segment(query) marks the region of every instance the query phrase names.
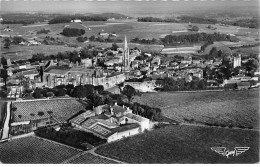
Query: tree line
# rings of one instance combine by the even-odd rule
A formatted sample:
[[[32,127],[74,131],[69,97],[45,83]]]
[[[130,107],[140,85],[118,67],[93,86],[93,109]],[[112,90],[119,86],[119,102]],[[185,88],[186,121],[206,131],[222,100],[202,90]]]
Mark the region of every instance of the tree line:
[[[92,15],[94,16],[90,16],[74,15],[67,15],[69,16],[64,15],[63,16],[59,16],[54,18],[49,21],[49,24],[67,23],[70,23],[71,21],[72,20],[79,19],[83,21],[106,21],[109,19],[106,17],[98,16]]]
[[[139,22],[163,22],[180,23],[190,23],[188,22],[192,23],[205,24],[213,24],[217,23],[217,20],[215,19],[205,18],[190,16],[181,16],[176,18],[172,17],[161,18],[151,17],[138,17],[137,20]]]
[[[199,90],[203,90],[207,88],[207,84],[206,80],[197,78],[198,77],[193,76],[192,78],[194,78],[189,82],[188,82],[183,78],[179,78],[176,80],[172,78],[166,77],[168,78],[161,79],[157,79],[156,81],[156,85],[159,85],[161,87],[161,91],[186,91]]]
[[[170,46],[175,46],[184,44],[195,43],[204,42],[211,43],[215,41],[234,41],[234,39],[230,37],[230,35],[223,34],[217,33],[216,32],[213,34],[201,33],[191,34],[173,35],[166,35],[165,37],[158,40],[159,39],[142,39],[136,38],[129,40],[134,43],[147,44],[154,44]]]
[[[42,62],[44,60],[58,59],[59,60],[66,60],[66,59],[73,63],[77,63],[76,62],[80,63],[82,58],[83,59],[87,58],[91,59],[97,56],[98,54],[98,53],[97,49],[89,49],[91,46],[87,47],[85,47],[80,50],[79,52],[77,51],[71,51],[59,52],[56,54],[50,55],[46,55],[43,53],[41,53],[33,54],[31,59],[28,60],[31,62]]]
[[[101,144],[106,143],[106,139],[102,139],[96,136],[91,133],[83,131],[75,130],[71,130],[70,128],[64,127],[60,127],[62,128],[58,131],[57,131],[52,127],[45,127],[47,128],[42,128],[35,131],[35,134],[38,136],[49,139],[68,145],[84,150],[87,149],[86,147],[81,144],[84,143],[88,143],[94,146],[97,146]]]
[[[259,18],[252,18],[250,19],[242,19],[234,21],[230,21],[224,22],[226,21],[222,22],[222,23],[230,25],[243,27],[254,28],[259,28],[260,26],[259,22]]]

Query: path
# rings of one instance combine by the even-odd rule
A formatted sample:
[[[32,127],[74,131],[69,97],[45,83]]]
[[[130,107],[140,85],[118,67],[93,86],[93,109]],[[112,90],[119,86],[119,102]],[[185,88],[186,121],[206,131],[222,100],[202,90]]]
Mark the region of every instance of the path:
[[[11,103],[10,101],[5,105],[7,105],[6,112],[5,120],[3,121],[5,121],[4,124],[2,133],[2,137],[1,140],[4,140],[9,138],[9,124],[11,115],[10,111],[10,107]]]
[[[88,151],[86,151],[96,156],[98,156],[102,158],[104,158],[109,160],[114,161],[120,164],[126,164],[126,163],[115,159],[109,158],[98,154],[94,151],[100,146],[97,147],[96,147]],[[103,145],[99,145],[101,146]]]
[[[237,130],[252,131],[259,132],[259,130],[257,129],[245,129],[237,127],[234,127],[230,128],[226,126],[227,127],[215,126],[210,126],[202,124],[197,124],[183,123],[179,123],[181,124],[177,126],[182,126],[180,125],[188,126],[196,126],[201,127],[216,128],[224,128],[233,130]]]

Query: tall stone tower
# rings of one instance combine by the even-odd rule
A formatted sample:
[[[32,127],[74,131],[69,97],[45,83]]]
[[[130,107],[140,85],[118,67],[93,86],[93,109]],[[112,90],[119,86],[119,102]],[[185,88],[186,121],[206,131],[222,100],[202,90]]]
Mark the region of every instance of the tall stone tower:
[[[240,54],[236,57],[234,57],[233,64],[233,68],[235,68],[241,66],[241,55]]]
[[[124,47],[123,62],[124,68],[128,68],[130,64],[129,59],[129,49],[127,43],[127,39],[125,35]]]

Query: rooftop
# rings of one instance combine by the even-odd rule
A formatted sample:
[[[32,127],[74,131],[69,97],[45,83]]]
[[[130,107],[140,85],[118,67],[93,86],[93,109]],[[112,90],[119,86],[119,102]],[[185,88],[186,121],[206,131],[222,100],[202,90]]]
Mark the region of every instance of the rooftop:
[[[145,118],[135,114],[129,113],[128,113],[124,116],[134,120],[137,120],[135,121],[141,122],[149,120],[150,119]]]

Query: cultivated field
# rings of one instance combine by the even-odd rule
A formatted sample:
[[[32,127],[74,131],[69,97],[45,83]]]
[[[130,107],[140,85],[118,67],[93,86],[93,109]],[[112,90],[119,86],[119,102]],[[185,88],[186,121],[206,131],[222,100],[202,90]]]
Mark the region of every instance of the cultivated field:
[[[103,158],[94,155],[89,153],[86,153],[80,156],[75,159],[74,159],[67,163],[74,164],[117,164],[117,162],[113,161]]]
[[[158,107],[162,109],[162,113],[166,116],[175,120],[182,122],[187,122],[187,120],[194,120],[193,123],[198,123],[203,124],[207,123],[212,124],[216,124],[220,126],[240,127],[251,128],[259,128],[259,90],[252,90],[250,91],[244,91],[210,92],[186,93],[169,92],[171,93],[164,92],[155,94],[151,93],[144,94],[140,97],[135,97],[134,101],[141,103],[146,104],[152,107]]]
[[[29,136],[31,137],[28,137],[12,140],[8,142],[4,143],[0,143],[0,148],[1,152],[0,156],[0,160],[2,163],[13,164],[29,164],[27,163],[34,164],[45,163],[52,164],[61,163],[71,157],[79,153],[79,151],[75,149],[71,148],[45,140],[35,137]]]
[[[164,163],[257,163],[259,160],[259,132],[246,130],[215,128],[204,127],[188,126],[183,125],[181,126],[176,126],[172,125],[159,129],[112,143],[97,148],[96,152],[102,155],[123,161],[129,163],[157,163],[155,164]],[[225,147],[230,150],[234,150],[235,147],[250,147],[249,150],[237,156],[230,156],[228,158],[217,153],[211,150],[211,147]]]
[[[62,29],[67,25],[72,28],[80,28],[86,30],[86,36],[96,35],[100,32],[105,32],[110,33],[115,32],[119,38],[123,39],[125,34],[129,39],[138,37],[139,38],[159,38],[164,36],[168,34],[175,34],[173,35],[192,33],[192,32],[187,31],[188,23],[172,23],[150,22],[138,22],[135,20],[117,20],[115,21],[109,21],[105,22],[101,21],[86,21],[81,24],[77,23],[66,23],[47,25],[49,24],[43,23],[32,25],[25,26],[19,25],[10,25],[10,28],[13,29],[13,32],[6,32],[2,30],[8,25],[3,25],[3,28],[1,30],[1,34],[22,35],[26,37],[33,37],[36,35],[35,32],[44,28],[51,31],[48,35],[55,37],[63,37],[58,33],[62,32]],[[259,34],[259,30],[255,29],[251,29],[238,27],[234,26],[228,26],[230,27],[211,25],[217,28],[216,30],[212,30],[205,27],[209,26],[206,24],[193,24],[199,27],[200,32],[212,33],[217,32],[228,34],[226,33],[237,34],[246,33],[248,37],[256,38]],[[45,34],[37,35],[38,36],[45,36]]]
[[[89,37],[93,35],[97,37],[99,32],[113,33],[114,31],[117,35],[116,39],[117,38],[123,40],[125,35],[127,36],[128,40],[135,38],[139,38],[140,39],[144,38],[149,39],[155,38],[157,39],[169,34],[174,35],[186,34],[195,33],[193,32],[187,31],[188,23],[171,23],[149,22],[138,22],[135,20],[118,20],[114,21],[109,21],[105,22],[101,21],[86,21],[81,24],[77,23],[72,23],[52,24],[42,23],[31,25],[24,26],[20,25],[9,25],[13,31],[9,32],[3,31],[8,25],[3,25],[1,29],[1,35],[12,35],[10,36],[20,35],[26,39],[31,38],[35,38],[41,41],[47,36],[58,38],[62,41],[66,43],[72,44],[76,44],[82,47],[88,45],[88,44],[79,43],[76,39],[76,37],[65,37],[60,34],[65,26],[72,28],[78,28],[83,29],[87,32],[83,36]],[[36,53],[43,52],[47,55],[54,54],[58,52],[76,50],[75,48],[70,48],[62,46],[48,46],[44,45],[27,47],[21,46],[14,46],[12,44],[9,50],[1,48],[1,54],[3,54],[7,57],[11,57],[13,59],[30,58],[32,54]],[[258,42],[254,40],[259,38],[259,33],[257,29],[251,29],[243,28],[232,26],[227,27],[221,26],[212,25],[218,29],[214,30],[206,28],[208,24],[196,24],[200,30],[199,32],[211,33],[218,32],[228,34],[243,34],[239,37],[242,42],[250,43],[252,44]],[[147,50],[152,49],[152,51],[156,51],[161,50],[163,46],[155,45],[140,45],[136,44],[143,50]],[[43,29],[47,29],[51,31],[47,34],[36,34],[36,32]],[[110,47],[112,45],[108,43],[97,43],[96,46]],[[0,46],[3,46],[2,42]],[[133,43],[133,48],[135,45]]]
[[[46,54],[44,55],[49,55],[56,54],[59,52],[72,51],[76,50],[79,51],[79,49],[77,48],[67,47],[56,45],[47,45],[29,46],[23,46],[13,45],[9,48],[11,49],[7,49],[1,48],[0,53],[3,56],[11,59],[11,61],[31,58],[33,54],[42,53]]]
[[[243,55],[248,55],[249,56],[251,54],[259,54],[260,52],[260,46],[253,46],[255,47],[243,48],[238,48],[231,51],[234,52],[239,53]]]

